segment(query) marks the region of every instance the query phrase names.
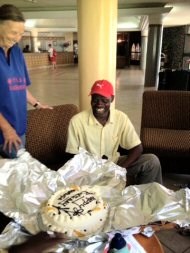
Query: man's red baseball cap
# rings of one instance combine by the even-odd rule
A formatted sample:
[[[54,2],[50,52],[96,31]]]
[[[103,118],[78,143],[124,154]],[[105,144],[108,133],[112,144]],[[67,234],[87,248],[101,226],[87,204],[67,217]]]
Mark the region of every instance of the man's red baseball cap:
[[[91,89],[91,91],[89,95],[96,94],[98,94],[107,98],[111,98],[109,97],[114,96],[114,90],[113,86],[109,81],[105,80],[97,80],[93,85]]]

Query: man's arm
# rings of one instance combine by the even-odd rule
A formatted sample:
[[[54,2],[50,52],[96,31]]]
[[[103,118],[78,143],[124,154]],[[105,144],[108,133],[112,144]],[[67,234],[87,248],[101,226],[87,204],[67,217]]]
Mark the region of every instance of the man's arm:
[[[74,120],[72,119],[74,118],[72,118],[69,123],[68,131],[67,133],[67,137],[66,152],[74,156],[76,154],[78,154],[79,150],[79,141],[77,137],[77,132]]]
[[[140,144],[138,145],[133,148],[129,150],[128,149],[128,154],[125,160],[123,161],[121,162],[123,163],[119,163],[120,166],[127,169],[130,165],[131,165],[139,158],[142,153],[143,149],[142,144]]]

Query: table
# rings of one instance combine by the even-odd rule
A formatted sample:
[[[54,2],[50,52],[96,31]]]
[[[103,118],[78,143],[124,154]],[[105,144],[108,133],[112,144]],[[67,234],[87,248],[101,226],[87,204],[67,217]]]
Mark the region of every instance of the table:
[[[160,242],[155,234],[153,236],[149,237],[149,238],[143,235],[139,234],[135,234],[134,236],[135,238],[140,244],[147,252],[148,253],[153,253],[151,252],[160,253],[164,253],[164,251]]]

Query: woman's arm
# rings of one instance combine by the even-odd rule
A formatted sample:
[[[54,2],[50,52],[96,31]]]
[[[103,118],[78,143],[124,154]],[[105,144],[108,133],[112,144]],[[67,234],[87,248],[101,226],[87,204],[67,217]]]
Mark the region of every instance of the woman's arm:
[[[27,102],[31,105],[37,109],[52,109],[54,108],[48,105],[41,104],[31,93],[32,92],[29,92],[28,88],[27,91]]]

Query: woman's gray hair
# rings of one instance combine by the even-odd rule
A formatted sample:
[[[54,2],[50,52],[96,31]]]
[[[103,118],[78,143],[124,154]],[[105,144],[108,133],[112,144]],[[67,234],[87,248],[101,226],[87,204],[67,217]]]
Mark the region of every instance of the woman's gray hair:
[[[11,20],[12,21],[21,22],[25,22],[25,19],[22,13],[16,6],[9,4],[5,4],[0,7],[0,22],[5,21]]]

